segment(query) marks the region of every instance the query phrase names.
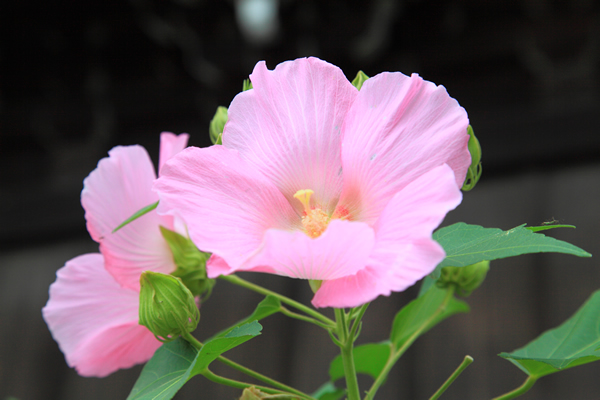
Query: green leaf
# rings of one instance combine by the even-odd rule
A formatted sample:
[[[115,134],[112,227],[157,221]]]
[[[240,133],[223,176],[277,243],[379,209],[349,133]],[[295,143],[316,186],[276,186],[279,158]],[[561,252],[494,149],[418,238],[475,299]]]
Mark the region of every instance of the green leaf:
[[[446,297],[447,290],[432,286],[427,291],[424,295],[412,301],[400,310],[395,316],[390,337],[391,340],[396,349],[400,348],[425,322],[427,324],[421,335],[443,320],[455,314],[469,312],[469,307],[465,302],[452,298],[447,305],[445,309],[429,322],[427,321],[438,309]]]
[[[533,232],[535,232],[552,229],[557,228],[571,228],[575,229],[576,227],[573,225],[543,225],[541,226],[533,226],[529,227],[525,226],[525,228]]]
[[[369,77],[361,70],[359,70],[355,78],[353,79],[352,84],[354,86],[359,90],[361,89],[365,81],[369,79]]]
[[[509,353],[502,353],[498,355],[509,360],[527,374],[536,378],[540,377],[600,359],[600,332],[598,328],[600,324],[600,290],[595,292],[581,308],[568,320],[558,327],[547,331],[524,347]]]
[[[157,207],[159,203],[157,200],[157,202],[147,206],[141,209],[136,212],[130,217],[113,230],[112,233],[114,233],[126,225],[130,223],[144,215],[157,208]]]
[[[390,356],[391,351],[390,344],[388,341],[377,344],[367,344],[358,346],[353,349],[353,354],[356,372],[368,375],[375,379],[383,369]],[[331,381],[334,381],[345,376],[342,358],[340,354],[331,362],[329,372]]]
[[[181,337],[160,347],[142,371],[127,400],[171,400],[177,392],[190,378],[203,372],[208,365],[223,353],[243,343],[260,334],[262,327],[256,320],[248,324],[237,327],[225,335],[206,342],[199,352]]]
[[[280,311],[281,307],[281,301],[276,297],[271,295],[267,295],[257,306],[253,313],[248,317],[238,322],[232,326],[220,332],[213,336],[213,338],[224,336],[229,332],[238,327],[252,321],[257,321],[265,318],[275,313]]]
[[[569,254],[582,257],[590,257],[590,254],[576,246],[544,235],[533,232],[522,225],[518,227],[505,231],[495,228],[486,228],[476,225],[469,225],[461,222],[440,229],[433,234],[433,239],[442,245],[446,253],[446,257],[436,268],[432,274],[433,278],[437,279],[440,275],[441,268],[448,266],[464,267],[485,260],[489,261],[523,254],[545,252],[555,252]]]
[[[338,400],[342,398],[346,393],[345,389],[341,388],[336,388],[332,382],[328,382],[323,385],[314,393],[311,396],[319,400]]]

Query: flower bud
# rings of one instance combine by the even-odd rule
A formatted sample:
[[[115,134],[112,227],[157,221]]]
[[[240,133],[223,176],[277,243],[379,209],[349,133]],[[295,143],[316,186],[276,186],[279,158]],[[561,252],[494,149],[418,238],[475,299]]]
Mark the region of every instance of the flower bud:
[[[192,294],[179,278],[169,275],[147,271],[140,276],[140,291],[139,324],[147,327],[159,341],[167,342],[175,339],[180,335],[192,332],[196,328],[200,318],[200,314]]]
[[[446,267],[442,268],[440,277],[436,283],[438,287],[446,288],[450,284],[456,285],[457,294],[466,297],[470,295],[472,291],[476,289],[481,285],[485,278],[489,269],[489,261],[481,261],[481,262],[463,267]]]
[[[470,137],[468,143],[468,149],[471,155],[471,159],[472,161],[467,173],[462,189],[465,191],[469,191],[474,188],[476,184],[480,178],[482,172],[481,159],[481,148],[478,140],[474,134],[472,127],[469,124],[468,129],[468,133]]]
[[[219,106],[213,118],[210,123],[209,127],[209,131],[211,142],[218,145],[222,144],[222,135],[224,127],[228,119],[228,108],[221,106]]]

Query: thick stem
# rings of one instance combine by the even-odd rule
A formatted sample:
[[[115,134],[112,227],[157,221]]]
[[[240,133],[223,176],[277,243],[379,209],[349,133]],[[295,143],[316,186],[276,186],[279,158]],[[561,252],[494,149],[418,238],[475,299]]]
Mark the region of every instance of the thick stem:
[[[507,400],[515,398],[525,393],[530,390],[533,385],[534,385],[538,378],[537,377],[529,376],[520,387],[517,388],[510,392],[504,394],[493,399],[494,400]]]
[[[400,348],[395,351],[392,346],[392,352],[386,364],[367,393],[364,400],[373,400],[377,391],[386,379],[391,369],[404,353],[412,344],[446,308],[453,296],[455,291],[455,286],[450,284],[447,288],[447,292],[445,297],[442,302],[433,314],[425,321],[421,325],[402,345]]]
[[[264,295],[271,295],[277,297],[281,302],[291,306],[322,322],[327,326],[333,328],[335,327],[335,322],[313,309],[282,295],[247,281],[235,275],[222,275],[218,278]]]
[[[354,337],[351,336],[348,327],[348,320],[343,309],[335,309],[336,320],[337,324],[337,333],[340,344],[340,347],[346,382],[348,400],[360,400],[360,394],[353,357],[353,347]]]
[[[437,400],[469,365],[473,362],[473,358],[467,355],[459,366],[452,374],[437,391],[433,394],[429,400]]]

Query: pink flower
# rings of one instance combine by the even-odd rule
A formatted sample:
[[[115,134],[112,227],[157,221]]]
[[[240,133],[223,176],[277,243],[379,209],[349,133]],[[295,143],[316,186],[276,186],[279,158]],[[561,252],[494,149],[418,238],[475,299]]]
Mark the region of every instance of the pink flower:
[[[82,199],[88,230],[94,240],[100,243],[101,254],[84,254],[69,261],[57,273],[57,280],[50,286],[50,297],[42,312],[52,334],[65,356],[69,366],[75,367],[80,375],[103,377],[121,368],[128,368],[138,363],[147,361],[161,344],[147,328],[138,324],[139,280],[141,273],[146,270],[169,273],[176,269],[171,253],[159,230],[159,225],[173,230],[174,222],[172,216],[160,216],[153,211],[134,221],[112,234],[112,230],[140,209],[158,201],[158,195],[152,191],[152,184],[156,177],[153,165],[146,151],[142,146],[114,147],[84,181]],[[166,160],[184,148],[188,139],[188,134],[176,135],[169,133],[161,133],[160,169]]]
[[[186,221],[191,238],[200,249],[214,253],[208,267],[209,278],[240,271],[257,271],[323,282],[311,302],[317,307],[354,307],[395,291],[402,291],[432,271],[445,256],[444,249],[430,237],[446,214],[461,202],[460,189],[471,161],[467,146],[468,115],[443,88],[413,75],[409,77],[399,73],[382,73],[366,81],[360,91],[356,90],[337,67],[315,58],[284,62],[270,72],[262,61],[257,64],[251,76],[254,89],[239,94],[231,103],[221,145],[203,149],[187,148],[167,163],[155,185],[160,197],[159,214],[173,209]]]

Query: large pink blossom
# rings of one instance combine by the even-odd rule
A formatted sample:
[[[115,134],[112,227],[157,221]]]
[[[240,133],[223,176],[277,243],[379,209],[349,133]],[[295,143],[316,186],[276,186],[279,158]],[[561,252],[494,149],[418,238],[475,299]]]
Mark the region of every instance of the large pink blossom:
[[[82,200],[88,229],[93,239],[100,243],[101,254],[84,254],[69,261],[57,273],[57,280],[50,286],[50,297],[42,312],[54,338],[65,355],[68,365],[75,368],[80,375],[102,377],[122,368],[128,368],[138,363],[147,361],[161,344],[147,328],[138,324],[139,290],[139,279],[142,272],[148,270],[165,273],[173,272],[176,267],[169,249],[159,230],[159,225],[174,230],[173,216],[160,216],[153,211],[132,222],[113,234],[112,230],[140,209],[157,201],[159,196],[151,189],[156,176],[153,165],[145,149],[137,146],[115,147],[109,153],[109,157],[101,160],[96,168],[84,181]],[[186,147],[188,134],[176,136],[170,133],[162,133],[159,169],[167,159]]]
[[[445,256],[443,248],[431,238],[432,232],[462,199],[460,189],[471,161],[467,146],[467,114],[442,86],[425,81],[416,74],[409,77],[399,73],[382,73],[366,81],[360,91],[353,87],[339,68],[315,58],[283,62],[271,71],[260,61],[251,75],[253,89],[236,95],[229,109],[229,120],[224,129],[222,146],[186,149],[167,163],[155,185],[160,197],[159,214],[174,210],[185,219],[192,239],[199,248],[214,253],[207,268],[210,277],[241,271],[257,271],[323,282],[311,302],[318,307],[354,307],[395,291],[402,291],[432,271]]]

